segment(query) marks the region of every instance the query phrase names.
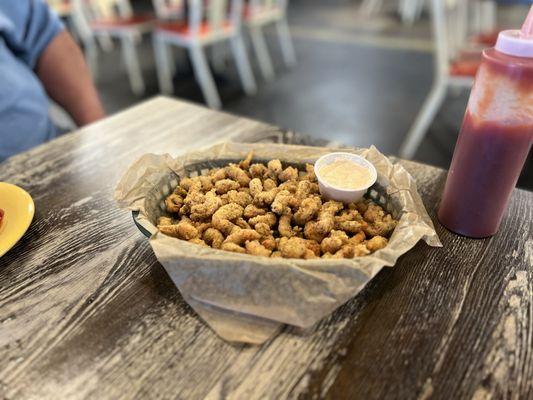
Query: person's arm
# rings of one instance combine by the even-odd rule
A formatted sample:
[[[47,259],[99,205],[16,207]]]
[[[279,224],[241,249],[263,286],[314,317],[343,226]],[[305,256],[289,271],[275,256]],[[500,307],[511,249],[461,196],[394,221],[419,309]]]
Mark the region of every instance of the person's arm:
[[[50,42],[37,59],[35,71],[50,97],[65,109],[79,126],[85,125],[106,116],[95,88],[88,68],[81,51],[68,32],[62,30]]]

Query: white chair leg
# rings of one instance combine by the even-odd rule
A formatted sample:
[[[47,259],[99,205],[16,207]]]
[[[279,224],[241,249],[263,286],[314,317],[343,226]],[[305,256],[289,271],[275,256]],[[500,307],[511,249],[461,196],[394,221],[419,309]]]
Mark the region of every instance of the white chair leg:
[[[85,56],[94,81],[96,82],[98,79],[98,50],[96,42],[92,36],[90,39],[85,39]]]
[[[282,19],[276,23],[277,32],[285,64],[289,67],[296,65],[296,60],[294,48],[287,21],[286,19]]]
[[[430,125],[441,106],[446,95],[447,85],[446,81],[437,81],[434,85],[418,114],[411,128],[401,146],[399,151],[400,157],[410,159],[414,156]]]
[[[208,106],[214,109],[220,109],[222,104],[212,75],[203,49],[199,46],[191,46],[189,49],[192,62],[196,77],[199,83]]]
[[[135,44],[135,40],[134,36],[130,35],[126,35],[121,38],[122,44],[122,48],[129,79],[132,92],[137,95],[141,95],[144,94],[145,88],[136,48]]]
[[[153,36],[153,44],[155,59],[157,76],[160,90],[162,94],[173,95],[174,89],[172,79],[172,72],[170,68],[171,62],[169,59],[168,46],[171,46],[162,39],[155,34]]]
[[[166,53],[166,57],[168,61],[168,66],[170,73],[171,77],[174,77],[176,73],[177,68],[176,65],[177,61],[175,55],[174,48],[173,50],[172,44],[168,43],[164,43],[164,48]]]
[[[233,53],[235,58],[236,64],[238,71],[245,93],[249,95],[254,95],[257,91],[257,87],[250,63],[246,50],[242,36],[238,35],[231,39],[231,45]]]
[[[258,60],[259,66],[264,79],[268,81],[274,77],[274,72],[271,59],[268,51],[263,33],[261,27],[255,26],[250,26],[250,34],[255,53]]]
[[[114,46],[112,41],[109,35],[107,34],[99,34],[97,38],[98,42],[100,46],[104,52],[110,52],[113,50]]]

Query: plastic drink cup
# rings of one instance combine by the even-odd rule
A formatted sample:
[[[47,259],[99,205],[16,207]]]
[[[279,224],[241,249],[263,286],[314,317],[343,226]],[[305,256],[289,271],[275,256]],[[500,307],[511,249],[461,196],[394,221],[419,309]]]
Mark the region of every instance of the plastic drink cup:
[[[470,237],[479,238],[492,236],[497,232],[511,195],[530,150],[533,139],[533,5],[521,31],[514,30],[501,32],[495,47],[484,51],[481,64],[476,76],[461,130],[455,149],[438,213],[439,221],[451,231]]]

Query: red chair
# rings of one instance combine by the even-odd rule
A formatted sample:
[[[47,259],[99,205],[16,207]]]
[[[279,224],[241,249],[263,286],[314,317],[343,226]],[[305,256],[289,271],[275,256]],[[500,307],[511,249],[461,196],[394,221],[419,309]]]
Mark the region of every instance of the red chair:
[[[133,93],[140,95],[144,93],[145,87],[137,53],[136,44],[141,40],[142,35],[151,31],[154,24],[154,18],[149,15],[135,15],[128,0],[73,0],[73,18],[85,47],[86,55],[94,77],[96,78],[98,67],[98,50],[96,44],[96,39],[103,39],[114,38],[119,39],[122,45],[124,61]]]
[[[257,91],[255,81],[243,41],[241,33],[242,15],[242,0],[188,0],[187,20],[183,22],[164,21],[173,13],[179,13],[180,6],[184,5],[181,0],[154,0],[154,4],[158,18],[163,19],[157,25],[153,36],[157,70],[160,89],[163,93],[172,94],[174,90],[172,80],[174,61],[171,55],[171,45],[187,49],[190,55],[196,78],[199,83],[208,106],[217,109],[221,107],[221,101],[211,72],[206,58],[205,49],[228,42],[231,46],[242,85],[246,94],[253,94]]]

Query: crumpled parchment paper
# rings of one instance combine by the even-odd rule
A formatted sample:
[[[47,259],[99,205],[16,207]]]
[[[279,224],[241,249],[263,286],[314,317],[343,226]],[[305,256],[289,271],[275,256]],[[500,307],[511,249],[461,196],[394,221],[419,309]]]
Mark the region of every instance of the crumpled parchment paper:
[[[179,178],[189,175],[190,166],[209,161],[209,166],[216,166],[216,160],[240,160],[253,148],[256,160],[278,159],[293,163],[312,163],[321,156],[336,150],[325,148],[270,144],[223,143],[204,150],[192,152],[176,158],[167,155],[145,154],[130,167],[116,187],[115,196],[119,207],[140,212],[136,219],[151,235],[150,242],[155,254],[187,302],[217,334],[228,341],[261,344],[270,338],[285,324],[305,328],[310,327],[354,296],[385,266],[393,266],[398,258],[409,250],[421,239],[431,246],[442,246],[410,174],[399,164],[393,164],[375,148],[347,150],[364,157],[374,165],[378,172],[378,181],[369,191],[369,196],[386,207],[400,221],[386,247],[370,255],[353,259],[328,260],[306,260],[272,259],[228,252],[204,247],[160,234],[155,226],[157,217],[164,214],[163,200],[178,182]]]

